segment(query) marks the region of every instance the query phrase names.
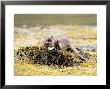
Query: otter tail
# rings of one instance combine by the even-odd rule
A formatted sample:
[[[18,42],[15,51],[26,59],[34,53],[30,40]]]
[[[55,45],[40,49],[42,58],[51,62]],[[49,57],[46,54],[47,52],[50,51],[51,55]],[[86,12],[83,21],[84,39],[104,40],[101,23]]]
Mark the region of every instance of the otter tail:
[[[85,59],[81,53],[80,55],[80,51],[77,50],[76,47],[73,46],[72,49],[74,53],[75,51],[75,53],[78,57],[79,58],[83,61],[87,60],[86,59],[86,57]]]

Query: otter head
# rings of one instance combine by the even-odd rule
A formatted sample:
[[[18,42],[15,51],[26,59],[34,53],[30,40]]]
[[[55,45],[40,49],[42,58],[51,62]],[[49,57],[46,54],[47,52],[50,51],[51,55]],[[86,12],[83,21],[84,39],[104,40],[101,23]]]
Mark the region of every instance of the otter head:
[[[52,40],[53,36],[49,37],[51,38],[47,38],[46,42],[52,42]]]
[[[52,44],[52,40],[53,36],[51,36],[51,37],[46,39],[45,44],[46,45],[44,45],[47,50],[51,50],[52,46],[53,48]]]

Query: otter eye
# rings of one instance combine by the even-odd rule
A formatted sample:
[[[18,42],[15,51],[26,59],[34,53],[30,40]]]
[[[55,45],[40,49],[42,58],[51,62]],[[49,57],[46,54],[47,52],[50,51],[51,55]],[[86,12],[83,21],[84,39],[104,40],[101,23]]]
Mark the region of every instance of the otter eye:
[[[51,40],[48,40],[48,42],[51,42]]]

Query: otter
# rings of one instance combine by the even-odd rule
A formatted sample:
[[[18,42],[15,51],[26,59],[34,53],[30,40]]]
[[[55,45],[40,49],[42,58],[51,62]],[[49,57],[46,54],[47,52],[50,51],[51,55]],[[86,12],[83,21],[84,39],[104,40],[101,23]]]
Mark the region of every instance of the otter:
[[[44,48],[47,50],[54,50],[52,49],[59,50],[65,50],[69,52],[74,52],[81,60],[85,60],[86,59],[82,56],[84,55],[81,55],[79,50],[73,45],[71,47],[69,40],[66,36],[61,35],[58,35],[54,36],[46,37],[44,43]]]

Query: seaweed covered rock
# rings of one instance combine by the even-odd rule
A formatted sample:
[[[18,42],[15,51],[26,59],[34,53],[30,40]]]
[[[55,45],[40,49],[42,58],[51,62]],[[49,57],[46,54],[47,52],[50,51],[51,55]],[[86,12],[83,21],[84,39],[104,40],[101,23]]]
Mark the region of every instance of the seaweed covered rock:
[[[67,66],[72,66],[74,62],[80,62],[80,61],[76,55],[70,52],[65,51],[61,50],[56,50],[54,49],[50,50],[46,50],[40,47],[36,46],[29,46],[27,47],[23,47],[15,51],[15,57],[20,60],[22,61],[26,61],[26,62],[35,64],[48,65],[52,65]]]

